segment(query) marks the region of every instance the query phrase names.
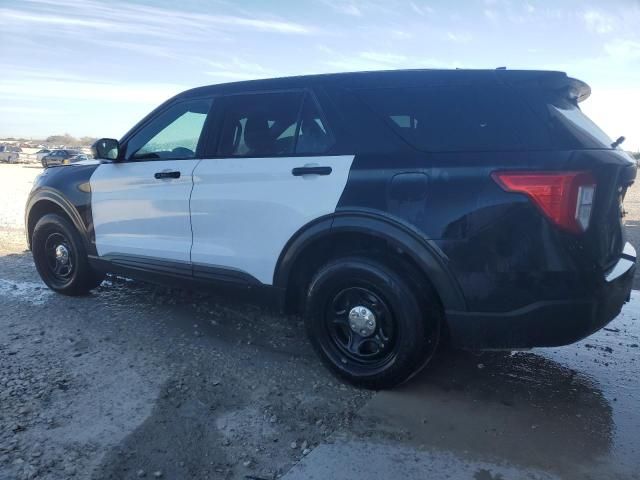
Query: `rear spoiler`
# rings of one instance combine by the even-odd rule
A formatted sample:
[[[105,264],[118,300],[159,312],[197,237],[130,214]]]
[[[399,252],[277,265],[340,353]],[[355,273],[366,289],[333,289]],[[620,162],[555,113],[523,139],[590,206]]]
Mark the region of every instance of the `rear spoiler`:
[[[531,74],[526,76],[506,75],[501,75],[504,70],[496,71],[498,79],[504,83],[514,87],[527,89],[528,88],[547,90],[553,90],[559,92],[564,91],[566,96],[577,103],[584,101],[590,96],[591,92],[590,86],[581,80],[569,77],[563,72],[554,72],[550,71],[544,72],[539,72],[539,75]]]
[[[589,97],[591,93],[591,89],[589,85],[584,82],[580,80],[569,77],[567,77],[568,83],[569,93],[570,97],[575,99],[576,102],[581,102],[585,100]]]

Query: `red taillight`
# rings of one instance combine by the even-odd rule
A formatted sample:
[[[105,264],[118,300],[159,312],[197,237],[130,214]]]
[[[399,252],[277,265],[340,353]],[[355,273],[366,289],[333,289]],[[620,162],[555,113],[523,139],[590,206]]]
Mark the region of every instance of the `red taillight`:
[[[596,184],[595,180],[590,172],[536,172],[508,171],[492,173],[492,177],[505,191],[523,193],[528,195],[547,217],[555,224],[564,229],[573,233],[582,233],[588,228]]]

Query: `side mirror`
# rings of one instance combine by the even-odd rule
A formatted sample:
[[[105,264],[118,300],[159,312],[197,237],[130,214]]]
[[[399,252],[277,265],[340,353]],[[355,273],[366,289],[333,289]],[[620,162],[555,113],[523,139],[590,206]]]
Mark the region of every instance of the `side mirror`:
[[[118,140],[114,139],[107,138],[103,138],[98,140],[93,144],[91,148],[94,159],[106,159],[111,160],[116,162],[119,157],[119,144]]]

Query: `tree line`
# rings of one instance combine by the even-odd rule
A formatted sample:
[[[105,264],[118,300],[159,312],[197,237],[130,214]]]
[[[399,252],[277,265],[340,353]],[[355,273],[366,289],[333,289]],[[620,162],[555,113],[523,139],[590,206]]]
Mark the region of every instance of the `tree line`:
[[[77,138],[67,133],[60,135],[54,135],[50,136],[45,139],[45,143],[50,144],[60,145],[64,145],[69,147],[73,147],[88,146],[93,144],[98,139],[94,137],[85,136]]]
[[[8,141],[17,142],[25,144],[39,144],[60,145],[64,145],[68,147],[79,147],[92,145],[98,139],[95,137],[85,136],[77,138],[67,133],[64,134],[52,135],[43,139],[12,137],[0,138],[0,141]]]

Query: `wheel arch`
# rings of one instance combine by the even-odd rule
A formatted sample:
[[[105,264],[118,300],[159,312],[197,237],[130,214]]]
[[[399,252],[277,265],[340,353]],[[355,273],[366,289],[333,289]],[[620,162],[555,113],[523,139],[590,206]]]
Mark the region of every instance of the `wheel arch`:
[[[441,301],[443,310],[467,310],[461,289],[447,266],[447,258],[437,246],[414,229],[398,220],[377,213],[367,212],[340,212],[317,219],[302,227],[289,241],[283,250],[277,262],[274,277],[274,285],[285,292],[285,309],[294,311],[299,298],[296,294],[296,290],[301,288],[299,281],[310,273],[304,271],[305,265],[314,265],[314,257],[318,257],[318,262],[323,261],[327,250],[341,252],[340,247],[345,242],[364,241],[374,249],[384,247],[386,251],[391,251],[406,258],[425,278],[435,291]]]
[[[79,232],[83,239],[88,252],[92,252],[91,244],[88,231],[78,210],[61,194],[55,190],[43,189],[30,197],[25,210],[25,222],[28,248],[31,248],[31,240],[35,226],[40,218],[44,215],[52,213],[60,214],[69,220]]]

